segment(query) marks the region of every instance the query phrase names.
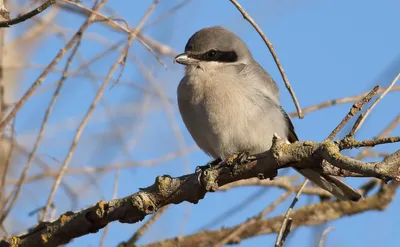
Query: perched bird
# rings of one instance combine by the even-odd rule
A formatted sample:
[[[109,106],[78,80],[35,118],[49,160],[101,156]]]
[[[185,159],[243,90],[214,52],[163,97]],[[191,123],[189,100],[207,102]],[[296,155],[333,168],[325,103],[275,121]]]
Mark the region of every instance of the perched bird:
[[[293,125],[287,114],[280,105],[279,90],[276,84],[271,77],[254,59],[246,44],[232,32],[222,27],[217,26],[202,29],[192,35],[185,46],[185,52],[175,57],[174,61],[180,64],[186,65],[185,74],[178,87],[177,92],[179,109],[185,125],[198,146],[206,153],[216,159],[218,158],[225,159],[231,155],[246,152],[253,154],[260,153],[270,149],[274,133],[290,142],[298,141]],[[333,176],[323,175],[312,169],[295,169],[304,176],[339,199],[357,201],[361,198],[360,194]]]

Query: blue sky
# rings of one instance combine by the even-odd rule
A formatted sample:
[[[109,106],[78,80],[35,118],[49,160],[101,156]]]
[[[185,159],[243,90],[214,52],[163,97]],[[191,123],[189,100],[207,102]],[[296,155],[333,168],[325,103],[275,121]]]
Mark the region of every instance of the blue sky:
[[[395,0],[317,1],[313,0],[295,1],[282,0],[278,1],[242,1],[242,5],[270,38],[301,104],[305,107],[330,99],[359,94],[372,89],[374,85],[388,86],[400,69],[400,34],[398,30],[400,2]],[[157,97],[149,96],[123,85],[118,85],[105,93],[106,105],[113,109],[110,114],[125,105],[131,106],[127,114],[115,120],[115,124],[121,127],[125,141],[135,140],[137,144],[128,154],[124,154],[120,140],[105,136],[116,127],[106,121],[91,121],[74,156],[71,167],[100,166],[113,162],[150,160],[175,151],[179,148],[165,109]],[[221,25],[235,32],[247,43],[257,61],[268,71],[281,87],[281,103],[288,112],[293,112],[295,108],[271,56],[267,48],[260,37],[228,0],[193,0],[177,12],[145,30],[145,34],[181,53],[188,38],[196,31],[204,27]],[[281,194],[281,190],[270,189],[262,191],[255,187],[208,194],[197,206],[186,203],[172,206],[137,243],[142,244],[171,237],[190,234],[205,226],[212,229],[233,226],[256,214]],[[68,125],[73,117],[79,120],[87,110],[95,92],[92,82],[86,78],[69,78],[49,122],[57,135],[48,135],[38,153],[56,169],[64,159],[76,128],[77,121]],[[396,198],[385,212],[370,212],[328,223],[323,227],[334,226],[335,230],[329,233],[325,246],[377,246],[388,246],[398,244],[397,231],[400,215],[394,210],[400,206],[400,201]],[[154,166],[122,169],[119,178],[118,197],[126,196],[152,183],[157,175],[167,174],[178,176],[194,170],[196,166],[206,162],[210,159],[199,150],[186,156]],[[308,114],[301,120],[297,119],[293,121],[300,139],[319,141],[324,139],[346,114],[351,104],[347,104]],[[149,53],[136,41],[130,52],[149,68],[160,86],[171,99],[175,100],[176,88],[183,74],[183,67],[172,63],[172,57],[161,57],[168,67],[166,72]],[[26,146],[30,146],[41,123],[44,111],[52,95],[52,89],[32,98],[19,114],[17,122],[17,131]],[[375,109],[357,135],[357,139],[368,139],[374,137],[399,114],[400,93],[396,92],[388,95]],[[98,183],[98,188],[93,187],[86,176],[66,176],[65,181],[87,187],[73,210],[90,205],[101,199],[111,200],[113,186],[114,172],[101,176],[94,176]],[[136,25],[150,4],[150,0],[135,1],[113,0],[107,4],[132,26]],[[24,187],[23,196],[31,196],[30,204],[19,201],[18,209],[28,212],[44,204],[52,184],[52,179]],[[53,35],[44,41],[29,62],[45,65],[52,60],[64,43],[61,39]],[[111,223],[105,246],[115,246],[120,242],[128,239],[142,223],[132,225]],[[315,228],[301,228],[291,233],[286,246],[314,246]],[[85,38],[80,49],[81,56],[87,60],[107,48],[103,44],[90,38]],[[145,88],[151,88],[132,62],[128,62],[121,80],[132,82]],[[95,75],[105,75],[119,54],[113,51],[90,68]],[[87,31],[99,34],[104,39],[115,43],[125,36],[96,23]],[[59,16],[56,23],[74,30],[81,25],[83,19],[76,15],[63,13]],[[276,235],[265,235],[242,241],[239,246],[272,246]],[[97,246],[101,236],[102,231],[75,240],[67,246]],[[260,194],[253,202],[237,209],[231,216],[210,225],[213,219],[241,203],[246,198],[256,193]],[[172,103],[173,116],[183,134],[185,146],[194,146],[193,141],[183,125],[175,103]],[[161,0],[150,20],[154,20],[181,1]],[[72,209],[64,191],[59,189],[55,201],[59,213]],[[41,70],[31,69],[24,74],[21,93],[30,85],[39,74]],[[36,219],[16,211],[12,214],[18,221],[17,225],[33,225]],[[51,73],[42,86],[49,85],[60,78],[60,73]],[[399,144],[383,146],[376,149],[392,152],[400,148]],[[99,117],[104,116],[105,106],[101,104],[94,114]],[[284,212],[291,201],[287,201],[271,216]],[[348,183],[355,186],[360,185],[364,179],[347,179]],[[297,207],[310,201],[303,195]],[[400,135],[400,128],[396,128],[392,135]],[[80,65],[76,60],[71,67],[76,68]],[[61,68],[67,59],[63,59],[58,67]],[[39,169],[33,169],[31,174],[39,173]],[[65,32],[68,38],[73,33]],[[136,106],[147,106],[146,110]],[[82,3],[88,6],[88,1]]]

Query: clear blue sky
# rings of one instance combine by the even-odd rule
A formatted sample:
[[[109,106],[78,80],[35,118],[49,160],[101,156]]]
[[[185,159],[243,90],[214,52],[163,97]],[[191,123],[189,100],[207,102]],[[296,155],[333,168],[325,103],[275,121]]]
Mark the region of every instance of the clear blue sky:
[[[370,90],[375,85],[387,86],[400,70],[400,38],[398,13],[400,2],[395,0],[318,1],[314,0],[294,1],[283,0],[277,1],[242,1],[242,5],[261,27],[272,42],[302,106],[306,107],[329,99],[358,94]],[[126,139],[135,138],[138,143],[129,156],[124,156],[119,141],[99,137],[101,133],[110,133],[111,124],[92,122],[85,132],[70,167],[105,165],[112,161],[139,160],[148,160],[178,149],[178,145],[164,109],[156,97],[147,99],[138,92],[119,84],[105,94],[109,105],[115,106],[121,103],[136,103],[149,99],[151,112],[143,115],[126,116],[117,120],[125,129],[142,124],[141,134],[131,131],[124,132]],[[235,32],[247,43],[256,59],[273,77],[281,87],[282,104],[289,113],[295,110],[292,100],[284,87],[278,71],[268,50],[259,36],[228,0],[193,0],[175,14],[146,29],[145,33],[179,52],[183,50],[187,40],[194,32],[204,27],[221,25]],[[269,203],[279,197],[281,190],[270,189],[261,195],[252,203],[236,210],[234,215],[211,225],[212,220],[243,201],[247,197],[257,192],[261,188],[242,188],[210,194],[197,205],[182,204],[172,206],[140,240],[139,244],[192,233],[204,226],[214,229],[235,225],[256,214]],[[400,205],[399,199],[395,199],[386,212],[370,212],[328,223],[323,227],[333,226],[337,229],[329,233],[325,246],[380,246],[396,246],[399,242],[397,234],[400,217],[396,210]],[[164,163],[154,167],[132,168],[120,170],[118,197],[126,196],[152,183],[157,175],[168,174],[175,176],[187,173],[186,160],[190,161],[189,171],[194,171],[196,165],[204,164],[210,159],[199,150],[188,156]],[[66,124],[72,116],[82,117],[95,93],[90,80],[82,78],[68,79],[63,93],[50,122]],[[348,104],[309,114],[303,120],[293,119],[300,139],[320,141],[326,137],[348,111]],[[152,69],[154,75],[170,98],[175,99],[176,86],[183,74],[183,67],[172,63],[172,57],[162,57],[169,69],[165,71],[151,55],[136,42],[130,52]],[[391,93],[377,106],[357,135],[360,140],[374,137],[392,120],[399,114],[400,93]],[[20,112],[17,127],[18,132],[22,135],[38,129],[44,112],[36,109],[46,106],[52,94],[51,90],[33,98]],[[56,167],[60,165],[47,156],[63,161],[72,138],[76,124],[59,135],[48,137],[38,153]],[[136,25],[152,1],[148,0],[135,1],[115,0],[107,4],[132,26]],[[87,206],[101,199],[111,200],[114,173],[96,178],[102,193],[95,193],[96,188],[88,188],[73,210]],[[40,188],[42,193],[35,193],[30,203],[19,202],[19,208],[28,212],[45,203],[52,180],[24,187],[23,195],[27,196]],[[115,246],[120,242],[128,239],[141,223],[132,225],[113,223],[110,227],[105,246]],[[38,53],[33,56],[32,62],[46,65],[63,45],[61,39],[53,37],[45,42]],[[316,228],[300,228],[291,234],[286,246],[306,247],[315,246],[313,238]],[[86,60],[105,49],[103,44],[85,38],[80,52]],[[129,63],[121,80],[135,82],[139,85],[148,86],[134,65]],[[91,67],[95,75],[104,75],[119,54],[113,53]],[[239,246],[272,246],[276,235],[266,235],[243,241]],[[101,236],[102,231],[75,240],[67,246],[97,246]],[[114,42],[125,37],[99,25],[95,25],[88,30]],[[63,14],[57,21],[60,25],[76,28],[83,22],[77,15]],[[63,190],[59,190],[55,198],[58,213],[72,209]],[[162,0],[150,20],[154,20],[180,1]],[[174,116],[184,135],[184,142],[188,147],[195,144],[183,125],[175,104],[173,104]],[[34,217],[14,213],[23,228],[36,222]],[[31,69],[24,77],[24,85],[29,86],[40,71]],[[70,177],[65,178],[71,183],[88,184],[86,176]],[[53,72],[43,84],[48,85],[59,78],[59,74]],[[399,143],[377,149],[393,152],[400,147]],[[359,179],[349,179],[349,183],[356,186],[363,182]],[[272,215],[285,212],[288,201]],[[300,206],[309,201],[305,195],[297,206]],[[400,135],[398,127],[392,135]],[[73,68],[79,66],[75,61]]]

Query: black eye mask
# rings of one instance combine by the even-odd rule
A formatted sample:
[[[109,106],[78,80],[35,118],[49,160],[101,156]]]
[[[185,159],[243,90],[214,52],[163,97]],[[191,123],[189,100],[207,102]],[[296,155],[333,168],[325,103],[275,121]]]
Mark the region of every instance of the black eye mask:
[[[210,50],[202,54],[190,54],[189,57],[202,61],[214,61],[224,63],[236,62],[238,59],[237,53],[233,51],[222,51],[214,50]]]

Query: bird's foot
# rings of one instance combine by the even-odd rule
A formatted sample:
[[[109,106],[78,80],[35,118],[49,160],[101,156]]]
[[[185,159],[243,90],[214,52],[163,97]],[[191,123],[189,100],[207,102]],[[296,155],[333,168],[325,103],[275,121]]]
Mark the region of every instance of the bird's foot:
[[[239,164],[245,164],[250,162],[251,161],[256,159],[256,157],[254,156],[249,155],[249,152],[245,151],[247,152],[236,153],[228,157],[226,160],[227,165],[232,166],[230,165]]]
[[[215,166],[221,163],[222,161],[221,157],[216,159],[210,162],[203,166],[197,166],[195,172],[195,173],[197,176],[197,180],[200,185],[202,184],[201,181],[201,177],[203,173],[205,170]]]

